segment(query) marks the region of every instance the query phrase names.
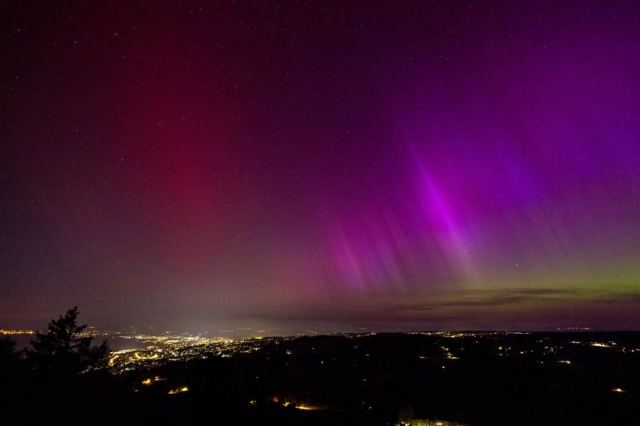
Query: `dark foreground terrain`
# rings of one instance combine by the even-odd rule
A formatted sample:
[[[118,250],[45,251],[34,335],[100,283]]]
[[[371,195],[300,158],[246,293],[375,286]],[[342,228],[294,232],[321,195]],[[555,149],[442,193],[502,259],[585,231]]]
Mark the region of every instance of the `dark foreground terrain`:
[[[19,359],[2,362],[2,415],[5,420],[16,419],[22,424],[200,424],[381,425],[403,424],[426,425],[640,425],[640,333],[467,333],[374,334],[263,339],[246,350],[220,354],[205,353],[190,360],[142,363],[133,369],[118,371],[98,371],[72,376],[57,373],[39,374]]]

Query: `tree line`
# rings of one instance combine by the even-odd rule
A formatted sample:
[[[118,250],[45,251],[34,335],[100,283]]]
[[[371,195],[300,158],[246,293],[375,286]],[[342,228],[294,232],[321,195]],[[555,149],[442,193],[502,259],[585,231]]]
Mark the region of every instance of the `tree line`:
[[[13,372],[16,367],[20,364],[39,374],[77,374],[106,367],[108,356],[110,351],[105,339],[100,345],[93,345],[93,337],[84,333],[87,325],[78,325],[78,308],[74,307],[56,319],[51,319],[45,332],[38,331],[31,343],[31,347],[18,351],[14,340],[8,337],[0,338],[0,369],[7,373]]]

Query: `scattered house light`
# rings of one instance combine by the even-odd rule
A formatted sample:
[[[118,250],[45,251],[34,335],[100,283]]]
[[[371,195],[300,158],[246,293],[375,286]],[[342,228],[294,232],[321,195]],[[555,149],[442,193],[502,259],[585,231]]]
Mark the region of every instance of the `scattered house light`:
[[[299,404],[301,405],[296,405],[295,408],[299,410],[308,411],[316,410],[317,409],[316,407],[303,404]]]
[[[150,377],[143,380],[142,381],[141,383],[144,385],[148,386],[154,383],[154,382],[158,382],[164,380],[164,379],[159,376],[153,376],[155,377]]]
[[[168,394],[171,395],[187,392],[189,391],[189,388],[187,386],[183,386],[183,387],[178,388],[168,391]]]

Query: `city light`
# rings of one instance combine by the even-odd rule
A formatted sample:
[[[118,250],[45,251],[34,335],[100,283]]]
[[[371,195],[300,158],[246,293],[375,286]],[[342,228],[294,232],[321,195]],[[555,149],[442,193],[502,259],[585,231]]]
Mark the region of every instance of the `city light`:
[[[164,380],[164,379],[158,376],[154,376],[154,377],[147,378],[141,381],[142,384],[147,386],[151,385],[156,382],[158,382]]]
[[[178,388],[170,390],[168,392],[169,395],[173,395],[181,393],[188,392],[189,390],[188,386],[183,386]]]
[[[223,358],[228,358],[240,353],[250,353],[260,349],[263,345],[268,344],[276,339],[283,341],[289,338],[264,338],[258,339],[252,338],[235,340],[221,337],[212,338],[188,335],[161,335],[157,336],[136,334],[138,335],[118,335],[119,338],[124,338],[138,341],[144,347],[140,349],[127,349],[111,352],[108,362],[108,366],[113,373],[121,373],[141,367],[149,368],[173,361],[183,361],[197,358],[201,359],[211,356],[217,356]]]
[[[306,411],[310,411],[317,410],[318,408],[313,406],[302,404],[300,404],[295,406],[296,409]]]
[[[593,347],[606,348],[610,348],[613,346],[606,343],[598,342],[591,342],[591,346]]]
[[[8,329],[0,329],[0,335],[32,335],[36,333],[32,330],[9,329]]]

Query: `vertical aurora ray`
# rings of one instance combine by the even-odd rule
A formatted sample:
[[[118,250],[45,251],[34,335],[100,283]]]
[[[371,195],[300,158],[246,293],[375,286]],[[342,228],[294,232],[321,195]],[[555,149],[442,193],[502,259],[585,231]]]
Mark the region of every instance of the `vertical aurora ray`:
[[[420,200],[425,216],[429,222],[440,247],[445,254],[453,270],[461,272],[464,281],[472,281],[477,275],[468,243],[464,235],[460,221],[456,216],[449,203],[428,173],[424,165],[420,160],[416,159],[418,171],[419,190],[421,194]]]

